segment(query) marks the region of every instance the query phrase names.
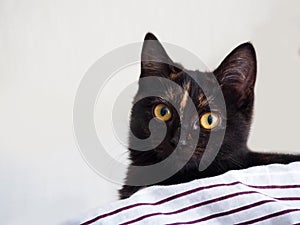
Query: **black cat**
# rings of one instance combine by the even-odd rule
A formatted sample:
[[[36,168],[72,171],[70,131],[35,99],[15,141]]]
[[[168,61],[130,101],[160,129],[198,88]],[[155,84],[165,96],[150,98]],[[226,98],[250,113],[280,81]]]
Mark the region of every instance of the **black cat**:
[[[128,197],[144,186],[130,186],[130,181],[142,179],[145,175],[136,170],[132,169],[132,166],[146,166],[158,163],[170,155],[178,144],[181,146],[180,153],[184,154],[190,150],[189,145],[191,138],[198,138],[198,143],[191,157],[184,167],[175,174],[163,181],[155,183],[161,185],[168,185],[186,182],[196,179],[219,175],[231,170],[247,168],[253,166],[275,163],[287,163],[300,160],[300,155],[289,155],[251,152],[247,146],[247,141],[252,118],[254,97],[254,88],[256,77],[256,55],[254,47],[249,43],[244,43],[233,50],[223,61],[218,68],[211,73],[185,70],[181,65],[173,63],[156,37],[149,32],[145,37],[141,60],[141,73],[140,78],[155,76],[169,79],[182,87],[193,101],[198,112],[199,119],[186,118],[181,125],[181,120],[184,115],[184,106],[187,96],[177,95],[171,88],[165,87],[166,95],[171,95],[183,108],[182,112],[177,111],[164,99],[157,97],[147,97],[136,102],[132,107],[130,127],[133,134],[140,139],[144,139],[150,137],[149,121],[155,117],[158,123],[162,121],[167,125],[167,132],[165,138],[155,149],[148,151],[140,151],[130,148],[135,145],[136,138],[129,137],[129,147],[131,164],[128,169],[126,183],[119,192],[121,200]],[[193,74],[197,77],[205,78],[209,83],[212,76],[217,80],[221,88],[226,104],[226,118],[219,112],[217,106],[212,108],[213,103],[208,105],[208,98],[213,99],[214,96],[205,96],[202,90],[193,78],[187,74]],[[224,130],[225,136],[218,154],[210,165],[203,171],[199,171],[199,163],[207,144],[211,132],[218,132]],[[200,134],[196,137],[187,134],[185,140],[179,143],[179,135],[183,133],[188,133],[190,129],[199,129]],[[147,87],[140,85],[136,99],[141,95],[144,89],[156,87]],[[226,119],[226,128],[221,121]]]

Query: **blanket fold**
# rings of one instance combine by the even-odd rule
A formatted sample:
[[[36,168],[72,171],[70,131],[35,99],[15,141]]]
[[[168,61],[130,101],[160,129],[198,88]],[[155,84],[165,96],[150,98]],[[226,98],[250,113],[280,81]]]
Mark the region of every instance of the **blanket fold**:
[[[286,165],[275,164],[266,166],[260,166],[238,171],[230,171],[222,175],[210,178],[202,179],[183,184],[167,186],[154,186],[147,188],[141,190],[129,198],[124,200],[120,200],[86,214],[67,224],[90,224],[94,225],[107,224],[117,224],[128,225],[147,224],[151,225],[162,224],[174,225],[191,224],[211,224],[215,225],[220,224],[224,225],[233,224],[239,225],[246,224],[300,224],[300,161]]]

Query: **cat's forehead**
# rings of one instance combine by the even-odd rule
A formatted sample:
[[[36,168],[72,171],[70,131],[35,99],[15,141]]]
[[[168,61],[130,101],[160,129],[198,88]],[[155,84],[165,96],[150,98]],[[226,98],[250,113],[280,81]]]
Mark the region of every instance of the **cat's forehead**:
[[[169,77],[171,80],[181,87],[182,91],[178,94],[178,89],[174,88],[174,86],[170,86],[167,90],[167,92],[169,96],[172,100],[180,105],[180,108],[184,108],[186,105],[189,98],[191,98],[196,105],[197,108],[202,108],[207,107],[208,103],[208,99],[212,96],[206,95],[205,94],[201,87],[201,82],[205,81],[206,83],[210,82],[210,78],[208,74],[197,71],[193,71],[183,72],[182,71],[177,74],[172,73]]]

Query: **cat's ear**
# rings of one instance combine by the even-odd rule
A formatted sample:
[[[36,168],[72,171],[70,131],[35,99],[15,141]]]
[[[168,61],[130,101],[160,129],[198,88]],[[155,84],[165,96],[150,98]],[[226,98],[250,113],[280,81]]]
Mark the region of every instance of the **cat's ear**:
[[[256,79],[257,66],[255,49],[251,43],[244,43],[239,46],[232,51],[222,62],[219,66],[214,72],[215,75],[221,87],[226,99],[230,99],[229,103],[235,103],[241,106],[246,102],[253,99],[254,93],[254,87]]]
[[[143,48],[142,46],[141,63],[141,77],[152,76],[163,76],[167,77],[170,73],[170,65],[172,64],[172,60],[170,58],[167,54],[162,45],[155,36],[151,33],[147,33],[144,39]]]

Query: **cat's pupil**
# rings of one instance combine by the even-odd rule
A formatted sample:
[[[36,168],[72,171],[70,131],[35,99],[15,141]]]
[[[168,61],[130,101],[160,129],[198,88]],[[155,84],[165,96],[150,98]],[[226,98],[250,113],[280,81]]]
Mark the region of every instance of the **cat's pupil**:
[[[210,126],[213,122],[213,117],[214,116],[210,115],[207,117],[207,121]]]
[[[161,116],[165,116],[168,112],[168,109],[165,107],[163,107],[160,112]]]

